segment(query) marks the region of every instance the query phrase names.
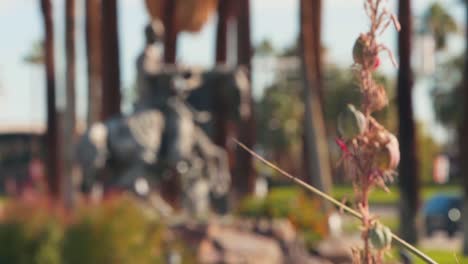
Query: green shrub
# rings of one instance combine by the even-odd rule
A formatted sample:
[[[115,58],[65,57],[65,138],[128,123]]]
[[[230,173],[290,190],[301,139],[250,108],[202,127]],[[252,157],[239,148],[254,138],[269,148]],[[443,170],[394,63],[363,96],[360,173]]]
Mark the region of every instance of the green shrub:
[[[157,221],[149,219],[141,210],[133,205],[130,200],[126,199],[121,200],[119,199],[100,206],[82,209],[78,214],[76,222],[69,226],[65,234],[63,245],[63,258],[65,263],[73,264],[90,263],[88,264],[113,263],[154,263],[160,261],[162,237],[162,231]]]
[[[265,200],[253,197],[247,197],[249,198],[245,198],[241,203],[241,206],[239,207],[238,212],[241,216],[255,218],[263,217],[267,216],[267,208]]]
[[[261,199],[253,197],[247,197],[241,202],[237,211],[240,216],[254,218],[267,218],[271,219],[280,218],[286,218],[290,220],[302,236],[308,247],[312,248],[316,242],[325,236],[327,232],[326,217],[321,211],[319,201],[297,188],[285,187],[272,189],[265,199]]]
[[[0,263],[23,264],[91,264],[164,263],[164,258],[171,252],[177,252],[180,256],[183,263],[191,263],[194,258],[194,253],[183,242],[166,235],[164,225],[157,219],[152,217],[136,205],[134,201],[127,197],[120,197],[105,202],[99,205],[91,206],[87,205],[79,208],[75,214],[66,217],[57,211],[39,204],[23,204],[12,201],[7,204],[3,213],[6,217],[0,218]]]
[[[6,218],[0,222],[0,263],[23,263],[28,264],[32,263],[43,264],[57,264],[61,263],[61,241],[63,233],[61,225],[54,217],[46,212],[45,207],[11,203],[5,211]]]

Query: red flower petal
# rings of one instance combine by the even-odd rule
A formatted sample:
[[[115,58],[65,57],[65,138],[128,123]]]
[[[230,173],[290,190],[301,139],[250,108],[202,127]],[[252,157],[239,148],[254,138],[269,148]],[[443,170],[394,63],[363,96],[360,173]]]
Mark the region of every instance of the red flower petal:
[[[377,55],[375,58],[374,66],[374,70],[375,70],[381,65],[381,61],[379,57]]]
[[[336,138],[335,141],[336,143],[345,154],[350,154],[349,150],[347,146],[344,141],[338,138]]]

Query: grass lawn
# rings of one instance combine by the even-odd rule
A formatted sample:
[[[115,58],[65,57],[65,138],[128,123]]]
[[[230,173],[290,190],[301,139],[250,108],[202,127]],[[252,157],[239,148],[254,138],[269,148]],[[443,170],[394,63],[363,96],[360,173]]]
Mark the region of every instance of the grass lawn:
[[[374,189],[371,193],[369,199],[370,204],[394,204],[398,202],[399,196],[399,191],[397,186],[389,186],[390,192],[388,193],[380,189]],[[428,186],[422,186],[422,196],[423,202],[429,198],[433,195],[440,192],[445,193],[451,193],[455,194],[460,192],[460,187],[456,185],[445,185],[437,186],[432,185]],[[345,199],[353,202],[353,187],[349,185],[339,185],[333,187],[332,196],[338,199],[346,198]]]
[[[425,250],[423,249],[422,251],[437,262],[442,264],[447,263],[447,264],[452,263],[456,264],[457,263],[463,264],[464,263],[468,263],[468,257],[463,257],[459,252],[455,251],[451,251],[433,250]],[[415,264],[420,264],[425,263],[424,261],[415,258]],[[458,263],[457,261],[458,258]]]
[[[454,251],[446,250],[424,249],[423,247],[422,251],[432,258],[438,263],[445,264],[453,263],[456,264],[468,263],[468,257],[462,257],[457,248]],[[394,204],[398,202],[399,196],[399,192],[397,186],[392,186],[390,194],[378,189],[373,191],[370,197],[370,204]],[[423,201],[437,193],[451,193],[453,194],[460,193],[460,187],[455,185],[437,186],[422,186],[422,197]],[[352,187],[348,185],[348,186],[333,186],[332,196],[338,199],[345,197],[351,202],[353,199],[353,192]],[[276,187],[274,188],[277,193],[283,196],[293,196],[297,195],[300,188],[296,186],[285,186],[283,187]],[[342,225],[345,233],[354,233],[359,231],[359,221],[355,219],[351,219]],[[381,217],[380,221],[394,231],[396,231],[398,227],[398,219],[394,217]],[[392,256],[389,260],[394,260],[398,259],[398,254],[394,246]],[[426,263],[414,256],[414,257],[415,263]]]
[[[399,191],[397,186],[389,186],[390,192],[385,192],[384,190],[375,188],[371,193],[369,199],[370,204],[386,204],[388,205],[397,203],[399,199]],[[439,186],[433,185],[430,185],[421,187],[422,195],[422,200],[424,201],[428,199],[432,196],[437,193],[446,193],[457,194],[461,191],[459,185],[443,185]],[[354,193],[352,185],[334,185],[331,194],[335,198],[339,200],[344,198],[348,201],[354,201]],[[296,195],[300,187],[296,186],[283,186],[281,187],[274,187],[275,190],[285,195]]]
[[[438,263],[443,264],[461,264],[468,263],[468,257],[464,257],[458,252],[454,251],[434,250],[428,250],[422,249],[423,252]],[[390,255],[387,255],[386,259],[391,263],[399,259],[398,251],[396,247],[393,247]],[[418,257],[410,253],[413,258],[415,264],[425,264],[426,262],[422,260]]]

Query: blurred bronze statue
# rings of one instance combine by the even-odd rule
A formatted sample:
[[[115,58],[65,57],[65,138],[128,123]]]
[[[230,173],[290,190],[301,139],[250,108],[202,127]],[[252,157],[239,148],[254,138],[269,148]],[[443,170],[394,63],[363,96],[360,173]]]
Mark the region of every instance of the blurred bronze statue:
[[[162,179],[179,174],[181,183],[184,208],[195,214],[206,211],[209,206],[209,195],[225,196],[229,190],[231,181],[228,160],[226,151],[212,142],[215,130],[212,116],[222,111],[227,119],[237,121],[250,115],[249,92],[250,87],[245,72],[242,68],[231,69],[226,67],[218,67],[211,71],[203,71],[199,69],[162,64],[159,50],[162,32],[158,30],[158,25],[154,23],[146,28],[146,47],[137,62],[138,78],[137,99],[134,105],[134,112],[128,116],[112,118],[101,123],[96,123],[91,126],[82,138],[78,148],[78,158],[82,168],[83,175],[82,190],[88,193],[96,180],[102,182],[105,187],[117,187],[134,190],[138,193],[142,183],[137,180],[143,178],[152,183],[157,183]]]

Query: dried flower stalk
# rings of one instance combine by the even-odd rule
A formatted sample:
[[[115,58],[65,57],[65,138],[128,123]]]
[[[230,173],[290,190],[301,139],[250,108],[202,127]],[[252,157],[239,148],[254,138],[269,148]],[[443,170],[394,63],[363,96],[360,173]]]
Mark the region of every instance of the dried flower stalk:
[[[396,29],[400,31],[400,25],[395,15],[389,12],[386,6],[388,0],[364,0],[364,8],[371,21],[370,31],[360,34],[353,48],[353,58],[355,62],[353,68],[358,80],[363,99],[359,111],[354,105],[348,105],[338,118],[338,128],[340,135],[336,142],[343,152],[339,162],[343,164],[348,177],[353,180],[357,203],[357,210],[348,207],[335,199],[282,170],[234,139],[237,144],[259,160],[293,181],[324,199],[334,204],[344,211],[361,220],[362,226],[362,237],[365,247],[353,249],[354,263],[377,264],[382,263],[384,253],[390,248],[392,240],[412,252],[426,262],[432,264],[436,262],[413,246],[392,233],[389,229],[378,222],[377,217],[369,212],[368,196],[372,188],[376,186],[388,191],[386,183],[393,180],[396,175],[395,170],[398,165],[400,158],[398,139],[373,118],[372,113],[381,110],[388,105],[388,98],[384,87],[373,79],[373,74],[381,64],[379,54],[383,52],[387,53],[393,65],[397,67],[396,61],[391,51],[385,45],[378,43],[378,38],[392,23]]]
[[[377,186],[387,190],[386,182],[392,181],[396,174],[395,170],[400,160],[399,146],[397,138],[387,130],[373,118],[372,113],[379,111],[388,105],[388,99],[385,87],[374,80],[373,75],[380,65],[380,53],[386,52],[396,68],[397,64],[391,52],[385,45],[378,42],[378,38],[392,23],[398,31],[400,27],[395,15],[389,12],[386,6],[387,0],[364,0],[364,8],[371,21],[369,32],[360,34],[353,48],[353,56],[354,62],[353,69],[358,80],[363,99],[359,110],[351,105],[339,116],[338,123],[340,137],[337,142],[341,149],[343,154],[340,160],[344,166],[347,176],[353,180],[357,203],[357,208],[362,216],[362,237],[364,244],[364,248],[354,250],[354,262],[367,264],[382,263],[382,254],[391,247],[391,231],[377,222],[377,218],[369,212],[368,196],[373,187]]]
[[[327,194],[312,186],[283,170],[277,166],[256,153],[245,145],[234,138],[232,138],[233,141],[250,154],[257,159],[280,174],[286,177],[295,183],[315,194],[321,198],[337,206],[340,210],[345,212],[360,220],[364,217],[357,211],[351,208]],[[438,264],[434,260],[419,250],[396,235],[392,233],[392,237],[393,241],[397,243],[401,246],[405,248],[412,253],[417,256],[422,260],[429,264]]]

